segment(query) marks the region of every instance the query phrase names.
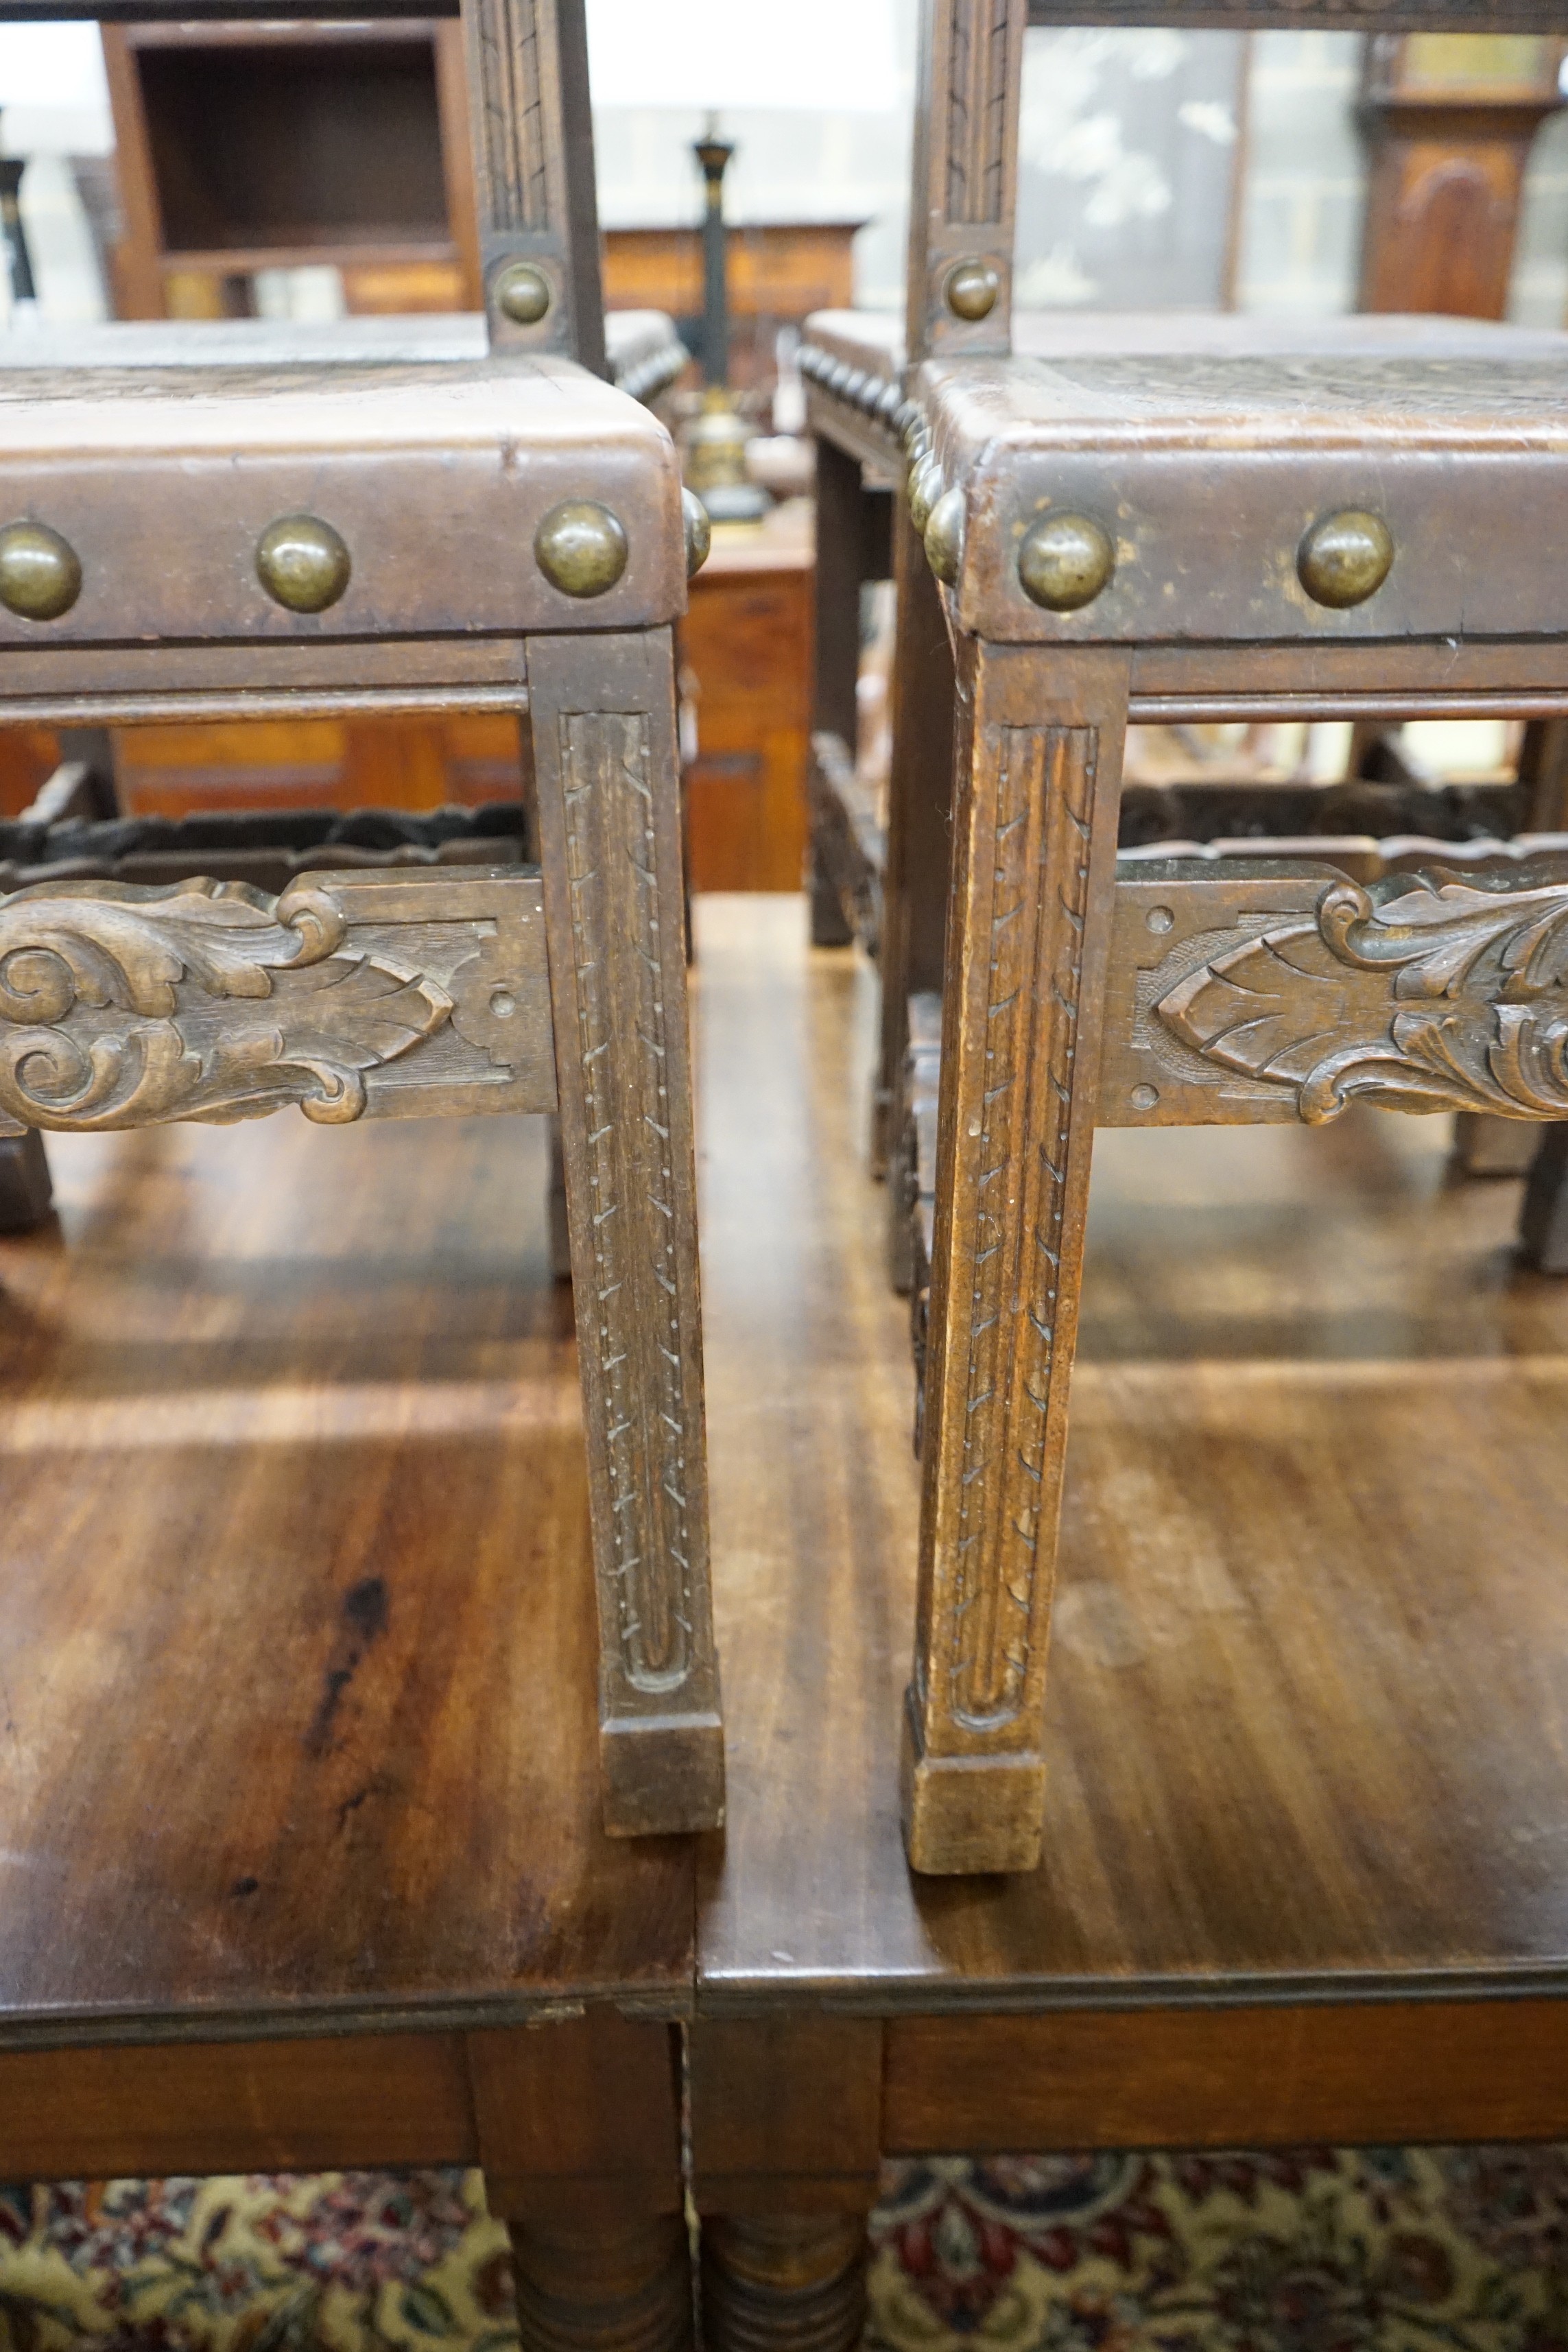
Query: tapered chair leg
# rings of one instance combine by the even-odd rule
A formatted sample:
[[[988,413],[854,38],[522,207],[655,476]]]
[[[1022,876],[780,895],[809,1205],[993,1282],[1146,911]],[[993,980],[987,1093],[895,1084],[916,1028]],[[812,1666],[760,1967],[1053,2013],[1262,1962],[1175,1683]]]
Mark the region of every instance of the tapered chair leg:
[[[1553,1123],[1535,1131],[1536,1139],[1521,1212],[1520,1245],[1523,1261],[1537,1271],[1553,1275],[1568,1274],[1568,1123]]]
[[[48,1214],[52,1202],[52,1181],[42,1134],[34,1129],[23,1136],[0,1138],[0,1233],[18,1233],[32,1230]]]
[[[710,1594],[708,1508],[672,636],[663,629],[530,641],[530,700],[574,1296],[584,1411],[600,1640],[600,1746],[607,1829],[617,1834],[693,1831],[720,1825],[723,1801],[722,1749]]]
[[[934,1873],[1026,1870],[1040,1860],[1044,1806],[1043,1727],[1046,1661],[1097,1089],[1100,1024],[1114,898],[1120,772],[1129,672],[1124,654],[1005,647],[961,640],[952,896],[947,952],[926,1375],[917,1653],[906,1717],[903,1818],[913,1867]]]

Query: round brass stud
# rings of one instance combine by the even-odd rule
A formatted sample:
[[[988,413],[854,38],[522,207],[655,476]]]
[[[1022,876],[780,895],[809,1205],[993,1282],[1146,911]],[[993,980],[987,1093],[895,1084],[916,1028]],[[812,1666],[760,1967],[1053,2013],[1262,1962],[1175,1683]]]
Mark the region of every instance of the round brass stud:
[[[30,620],[46,621],[60,617],[74,605],[79,593],[82,575],[79,560],[67,541],[48,527],[31,521],[16,521],[0,530],[0,602],[13,614]]]
[[[957,581],[963,562],[965,514],[963,492],[955,487],[943,492],[932,506],[924,529],[924,546],[931,570],[937,579],[951,586]]]
[[[947,275],[944,289],[947,305],[956,317],[975,323],[989,315],[995,304],[1002,286],[999,273],[991,264],[976,258],[960,261]]]
[[[494,282],[493,297],[501,314],[513,323],[523,327],[537,324],[549,311],[553,297],[552,285],[542,271],[531,263],[516,260],[504,267]]]
[[[1333,608],[1349,608],[1366,601],[1383,585],[1393,563],[1394,549],[1387,526],[1379,516],[1365,510],[1346,509],[1320,520],[1306,532],[1298,550],[1297,571],[1303,588],[1318,604]]]
[[[1114,549],[1106,530],[1091,518],[1078,514],[1046,514],[1032,524],[1024,536],[1018,552],[1018,575],[1026,593],[1037,604],[1051,611],[1074,611],[1092,602],[1110,582],[1115,567]]]
[[[690,578],[699,572],[708,558],[711,544],[711,527],[709,513],[701,499],[689,488],[682,488],[681,497],[687,578]]]
[[[258,577],[268,595],[288,610],[302,614],[317,614],[339,602],[350,583],[352,565],[348,548],[339,533],[329,524],[313,515],[296,515],[279,519],[267,528],[258,543],[255,561]]]
[[[628,554],[626,536],[619,520],[606,507],[587,499],[564,501],[552,509],[541,522],[534,541],[535,557],[546,578],[562,593],[580,599],[599,596],[614,587],[625,570]]]
[[[910,519],[916,531],[923,536],[931,513],[944,489],[943,477],[934,457],[927,455],[911,472],[909,488],[909,508]]]

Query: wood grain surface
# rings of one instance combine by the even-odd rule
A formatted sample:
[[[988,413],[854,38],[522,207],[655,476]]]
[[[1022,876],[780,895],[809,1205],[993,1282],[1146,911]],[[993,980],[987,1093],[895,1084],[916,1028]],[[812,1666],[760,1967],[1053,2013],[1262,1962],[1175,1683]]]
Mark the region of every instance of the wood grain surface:
[[[1057,1630],[1047,1708],[1045,1864],[1028,1876],[917,1885],[905,1866],[896,1810],[899,1708],[912,1622],[918,1503],[907,1329],[879,1267],[880,1194],[866,1175],[862,1117],[871,1056],[874,982],[849,950],[806,954],[804,900],[699,903],[700,1096],[716,1609],[731,1727],[730,1831],[703,1850],[699,2011],[845,2005],[879,2013],[1557,1989],[1568,1982],[1568,1884],[1562,1870],[1568,1718],[1568,1617],[1561,1575],[1568,1416],[1568,1295],[1512,1263],[1513,1185],[1446,1186],[1447,1124],[1354,1109],[1331,1128],[1110,1133],[1099,1137],[1067,1463]]]
[[[676,1841],[610,1842],[600,1830],[593,1596],[583,1430],[568,1300],[549,1275],[543,1122],[506,1119],[318,1129],[300,1120],[60,1139],[53,1150],[58,1223],[0,1244],[1,1685],[5,1769],[0,1783],[0,2041],[293,2032],[364,2023],[500,2023],[595,1997],[666,2017],[689,2004],[691,1970],[690,1850]]]
[[[1568,2130],[1568,2004],[1557,1997],[1507,2000],[1381,2000],[1058,2011],[1049,2015],[898,2019],[886,2029],[883,2142],[886,2149],[1294,2146],[1548,2138]]]

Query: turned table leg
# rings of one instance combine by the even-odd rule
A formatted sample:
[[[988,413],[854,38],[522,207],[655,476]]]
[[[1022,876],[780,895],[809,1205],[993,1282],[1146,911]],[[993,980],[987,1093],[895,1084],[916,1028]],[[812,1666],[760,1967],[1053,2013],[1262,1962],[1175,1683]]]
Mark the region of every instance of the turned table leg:
[[[512,2243],[519,2333],[524,2352],[685,2352],[694,2340],[689,2249],[683,2217],[675,2215],[545,2221],[508,2216]]]
[[[599,2009],[556,2023],[472,2033],[467,2037],[469,2082],[490,2209],[507,2221],[511,2237],[520,2335],[525,2352],[686,2352],[693,2339],[693,2294],[679,2151],[679,2042],[676,2027]]]
[[[760,2020],[698,2020],[689,2030],[689,2095],[693,2191],[701,2219],[702,2333],[709,2352],[854,2352],[864,2327],[868,2246],[867,2224],[879,2179],[882,2025],[878,2020],[804,2014]]]
[[[865,2331],[868,2242],[865,2216],[721,2216],[703,2225],[701,2282],[704,2339],[710,2352],[852,2352]]]

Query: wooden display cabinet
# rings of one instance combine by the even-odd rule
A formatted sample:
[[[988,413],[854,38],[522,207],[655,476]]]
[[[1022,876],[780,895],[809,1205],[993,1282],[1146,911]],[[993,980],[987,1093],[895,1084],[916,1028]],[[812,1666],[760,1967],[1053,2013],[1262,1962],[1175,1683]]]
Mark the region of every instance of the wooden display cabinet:
[[[1557,82],[1563,44],[1542,35],[1376,35],[1367,43],[1362,114],[1371,156],[1358,308],[1369,311],[1434,312],[1500,320],[1506,314],[1524,176],[1531,143],[1542,121],[1563,103]]]
[[[115,127],[125,231],[115,257],[115,307],[121,317],[211,316],[247,312],[252,274],[268,268],[331,263],[342,270],[350,310],[477,310],[483,300],[470,174],[460,25],[456,20],[410,19],[352,23],[158,23],[104,26],[102,34]]]

